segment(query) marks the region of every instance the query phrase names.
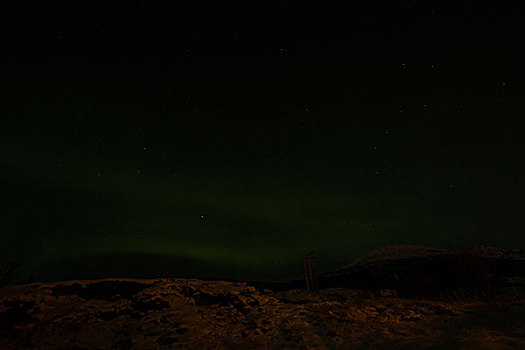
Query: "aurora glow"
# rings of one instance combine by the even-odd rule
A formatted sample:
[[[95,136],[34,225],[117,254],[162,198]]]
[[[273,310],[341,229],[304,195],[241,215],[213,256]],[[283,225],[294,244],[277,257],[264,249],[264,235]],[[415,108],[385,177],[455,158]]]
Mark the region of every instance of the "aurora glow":
[[[523,246],[521,205],[524,144],[520,129],[511,120],[522,112],[522,64],[516,53],[520,48],[508,33],[515,33],[514,22],[496,12],[425,4],[411,5],[380,3],[345,9],[262,5],[256,10],[173,4],[162,10],[140,2],[126,9],[98,4],[78,4],[66,10],[65,17],[47,7],[30,9],[32,22],[6,33],[6,53],[2,63],[2,115],[7,117],[0,131],[0,179],[3,185],[1,214],[2,246],[9,256],[23,264],[17,280],[98,277],[107,272],[127,276],[141,268],[141,276],[176,275],[266,279],[289,278],[301,274],[300,256],[314,249],[322,271],[343,266],[367,250],[380,244],[407,243],[456,248],[476,244]],[[115,266],[111,272],[104,259],[110,259]]]

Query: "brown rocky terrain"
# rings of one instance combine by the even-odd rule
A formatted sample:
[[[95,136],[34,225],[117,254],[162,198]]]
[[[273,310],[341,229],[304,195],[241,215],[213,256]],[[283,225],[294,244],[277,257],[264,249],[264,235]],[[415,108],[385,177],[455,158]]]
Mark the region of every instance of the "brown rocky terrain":
[[[107,280],[38,283],[0,288],[0,349],[360,349],[525,349],[525,302],[517,297],[490,303],[477,300],[461,299],[430,300],[401,298],[394,296],[380,296],[373,293],[346,288],[326,288],[314,293],[299,289],[274,291],[241,283],[187,279],[162,279],[150,280],[111,279]]]

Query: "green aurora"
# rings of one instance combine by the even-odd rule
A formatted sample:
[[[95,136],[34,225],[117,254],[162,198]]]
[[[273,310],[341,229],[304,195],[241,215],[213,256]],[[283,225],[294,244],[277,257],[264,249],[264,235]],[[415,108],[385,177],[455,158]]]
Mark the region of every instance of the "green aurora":
[[[19,186],[25,183],[24,193],[32,193],[10,207],[11,213],[3,218],[3,230],[8,233],[5,245],[9,246],[15,260],[24,262],[23,272],[34,273],[47,264],[56,264],[71,259],[124,254],[182,258],[224,268],[224,278],[285,278],[300,275],[300,257],[311,250],[319,254],[321,270],[339,267],[376,245],[395,243],[414,243],[445,247],[468,243],[468,237],[453,236],[429,214],[420,209],[429,205],[415,196],[390,196],[387,204],[380,196],[367,196],[361,193],[353,194],[348,190],[317,187],[303,188],[286,183],[285,179],[267,176],[259,180],[260,185],[244,186],[233,173],[214,176],[188,171],[173,173],[161,168],[139,169],[124,166],[99,169],[100,160],[66,155],[51,147],[11,141],[2,144],[2,163],[17,179]],[[134,273],[122,270],[123,276]]]

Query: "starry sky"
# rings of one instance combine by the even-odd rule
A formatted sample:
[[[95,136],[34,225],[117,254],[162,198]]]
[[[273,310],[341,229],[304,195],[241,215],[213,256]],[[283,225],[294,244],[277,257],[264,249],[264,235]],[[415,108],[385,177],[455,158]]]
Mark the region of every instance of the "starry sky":
[[[301,256],[315,250],[321,271],[341,267],[375,246],[386,244],[420,244],[444,248],[463,248],[478,244],[525,247],[522,216],[524,143],[519,121],[523,114],[523,73],[519,33],[522,20],[513,8],[483,7],[472,1],[439,2],[381,1],[347,5],[254,2],[241,6],[207,1],[183,2],[121,1],[59,1],[37,5],[18,4],[2,13],[2,55],[0,59],[2,124],[0,129],[1,253],[21,263],[18,281],[78,278],[178,276],[269,280],[301,276]]]

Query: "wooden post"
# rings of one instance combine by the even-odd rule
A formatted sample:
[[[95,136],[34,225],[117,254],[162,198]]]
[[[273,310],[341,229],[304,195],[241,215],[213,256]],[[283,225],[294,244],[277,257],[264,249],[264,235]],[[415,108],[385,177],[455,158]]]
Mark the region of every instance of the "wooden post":
[[[306,259],[308,258],[303,258],[303,262],[305,275],[306,285],[308,291],[310,291],[309,280],[307,270],[306,263]]]
[[[313,252],[312,252],[303,257],[303,265],[305,274],[306,286],[308,291],[311,291],[318,290],[318,282],[316,273],[315,268],[315,257]]]
[[[513,285],[512,289],[514,293],[517,298],[517,299],[521,299],[521,297],[514,286]]]
[[[314,286],[314,290],[319,290],[318,280],[316,271],[315,260],[313,260],[312,263],[312,271]],[[315,259],[315,257],[312,258]]]

